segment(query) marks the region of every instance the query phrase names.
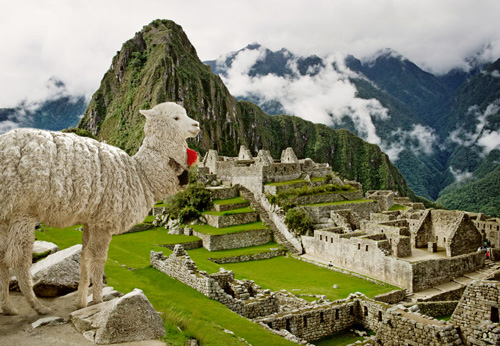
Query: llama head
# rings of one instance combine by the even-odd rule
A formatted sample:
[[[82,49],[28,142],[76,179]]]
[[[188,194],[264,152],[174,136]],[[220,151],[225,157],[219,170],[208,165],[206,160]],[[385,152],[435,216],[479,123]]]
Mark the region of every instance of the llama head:
[[[166,102],[158,104],[149,110],[140,110],[140,113],[144,115],[146,119],[163,121],[162,120],[169,121],[175,123],[179,130],[182,136],[186,139],[186,138],[195,137],[200,131],[199,123],[187,116],[186,110],[181,106],[173,102]]]

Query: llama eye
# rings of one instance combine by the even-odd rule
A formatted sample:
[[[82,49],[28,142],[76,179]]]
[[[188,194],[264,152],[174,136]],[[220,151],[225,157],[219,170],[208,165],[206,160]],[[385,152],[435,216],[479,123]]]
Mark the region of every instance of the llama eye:
[[[178,121],[180,119],[177,115],[176,117],[175,115],[174,120]]]

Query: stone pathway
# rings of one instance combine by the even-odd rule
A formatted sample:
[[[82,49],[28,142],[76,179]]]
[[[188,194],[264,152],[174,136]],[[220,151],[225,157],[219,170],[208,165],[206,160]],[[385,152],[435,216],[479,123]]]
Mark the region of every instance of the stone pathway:
[[[247,189],[243,187],[240,187],[240,194],[242,197],[250,202],[251,207],[257,210],[260,216],[261,220],[265,222],[271,229],[273,233],[276,242],[285,246],[289,251],[291,253],[295,255],[300,255],[296,248],[291,244],[288,241],[281,233],[275,225],[273,221],[270,219],[267,213],[261,205],[255,199],[252,193]]]

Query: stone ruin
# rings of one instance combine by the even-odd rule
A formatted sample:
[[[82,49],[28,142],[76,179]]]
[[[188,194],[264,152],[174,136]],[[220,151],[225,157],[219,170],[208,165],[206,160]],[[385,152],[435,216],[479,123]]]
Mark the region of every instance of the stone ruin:
[[[181,246],[177,245],[172,254],[168,258],[157,252],[151,251],[151,263],[153,267],[199,291],[209,298],[219,301],[235,312],[258,323],[272,332],[300,343],[305,343],[317,340],[334,333],[360,325],[377,333],[368,342],[373,345],[498,345],[500,338],[499,307],[500,299],[500,281],[477,281],[469,285],[449,321],[440,321],[420,313],[417,306],[389,305],[405,297],[404,291],[395,291],[370,299],[360,293],[351,294],[348,298],[331,302],[319,296],[316,302],[305,301],[285,291],[274,292],[263,290],[252,281],[242,280],[235,280],[233,272],[222,270],[213,274],[198,271],[197,267]]]

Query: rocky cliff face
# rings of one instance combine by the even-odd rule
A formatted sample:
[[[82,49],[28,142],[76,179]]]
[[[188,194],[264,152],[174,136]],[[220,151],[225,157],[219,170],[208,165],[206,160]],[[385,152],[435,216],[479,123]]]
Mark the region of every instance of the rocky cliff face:
[[[289,146],[293,148],[299,158],[309,157],[318,162],[329,162],[337,172],[349,179],[355,179],[362,183],[365,189],[393,189],[404,195],[414,196],[403,177],[376,145],[369,144],[346,130],[333,130],[324,125],[314,124],[296,117],[283,115],[269,116],[253,103],[244,101],[238,102],[229,92],[219,77],[213,74],[209,66],[203,64],[180,26],[168,20],[155,20],[123,45],[122,49],[117,53],[78,126],[89,130],[100,139],[122,148],[131,154],[136,152],[142,141],[144,118],[139,114],[139,109],[148,109],[161,102],[174,101],[183,104],[190,116],[200,122],[201,136],[190,141],[190,147],[202,153],[209,149],[217,149],[221,155],[237,156],[240,145],[245,145],[255,154],[260,149],[268,149],[274,157],[278,158],[282,150]]]

